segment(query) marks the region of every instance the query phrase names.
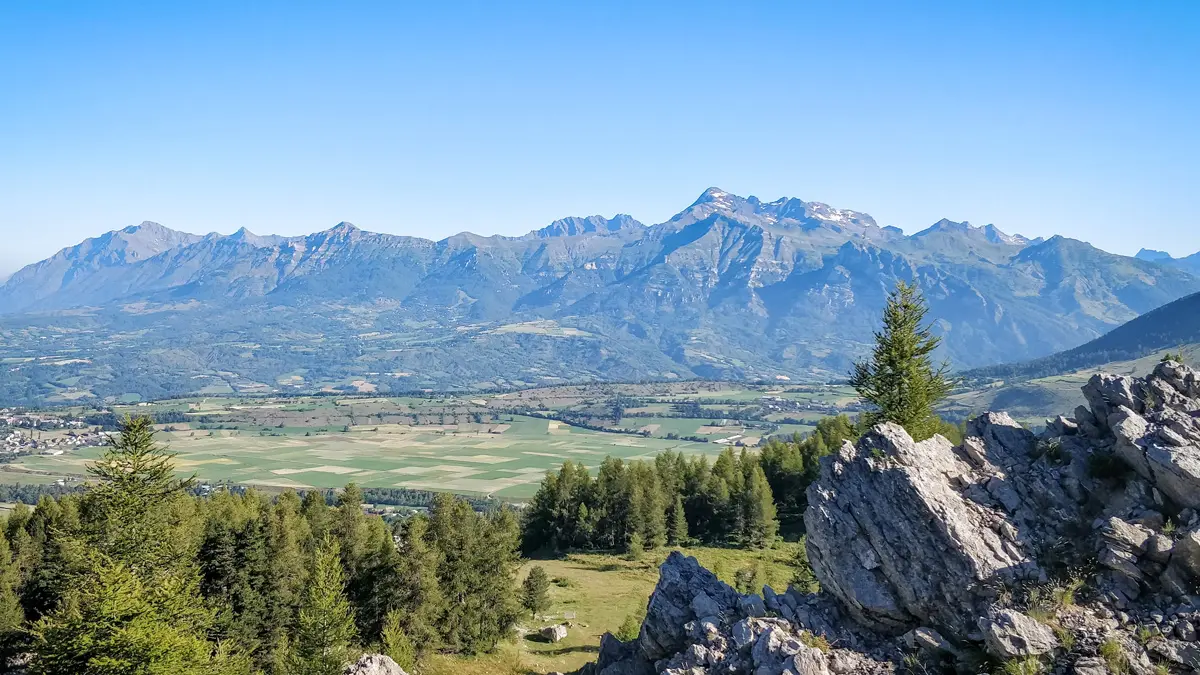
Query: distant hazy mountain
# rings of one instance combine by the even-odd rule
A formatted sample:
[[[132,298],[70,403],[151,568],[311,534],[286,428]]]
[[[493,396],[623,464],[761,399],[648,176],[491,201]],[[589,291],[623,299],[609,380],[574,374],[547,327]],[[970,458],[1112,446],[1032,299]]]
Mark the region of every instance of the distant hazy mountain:
[[[924,291],[945,342],[944,357],[966,367],[1038,357],[1076,346],[1167,302],[1200,290],[1200,275],[1178,265],[1114,255],[1064,237],[1036,240],[945,219],[910,237],[861,213],[789,198],[765,202],[712,188],[667,222],[647,227],[628,216],[565,218],[521,237],[487,237],[464,233],[439,241],[367,232],[346,223],[303,237],[184,234],[150,223],[102,235],[17,272],[0,290],[0,357],[15,365],[0,375],[0,402],[123,395],[154,396],[201,391],[256,391],[354,388],[361,391],[525,385],[566,380],[694,377],[824,379],[840,377],[868,345],[887,291],[899,280],[915,280]]]
[[[1181,258],[1173,258],[1169,253],[1143,248],[1134,256],[1140,259],[1164,264],[1186,270],[1195,274],[1200,274],[1200,252]]]

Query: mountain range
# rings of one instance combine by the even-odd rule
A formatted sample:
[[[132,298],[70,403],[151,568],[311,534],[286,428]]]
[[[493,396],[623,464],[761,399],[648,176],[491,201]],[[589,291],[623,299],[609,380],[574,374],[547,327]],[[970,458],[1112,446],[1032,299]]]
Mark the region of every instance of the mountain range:
[[[676,378],[837,379],[867,349],[887,292],[899,280],[915,281],[927,296],[946,359],[961,368],[1039,357],[1076,346],[1163,304],[1200,290],[1200,273],[1182,260],[1114,255],[1069,238],[1032,239],[944,219],[911,236],[866,214],[787,197],[769,202],[712,188],[666,222],[648,226],[628,216],[565,218],[516,238],[462,233],[439,241],[369,232],[346,223],[303,237],[260,236],[243,229],[231,235],[182,233],[150,222],[101,235],[16,272],[0,289],[0,402],[51,402],[116,397],[131,399],[200,392],[365,391],[509,387],[568,381]]]

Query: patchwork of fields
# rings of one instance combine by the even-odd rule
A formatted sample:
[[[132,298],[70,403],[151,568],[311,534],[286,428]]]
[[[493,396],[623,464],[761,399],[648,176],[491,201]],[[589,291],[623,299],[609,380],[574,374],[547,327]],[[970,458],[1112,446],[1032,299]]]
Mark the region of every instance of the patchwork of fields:
[[[308,436],[301,434],[260,435],[249,431],[209,431],[185,429],[157,435],[176,454],[179,471],[209,481],[228,481],[271,488],[339,487],[351,481],[370,487],[400,487],[518,498],[532,496],[546,471],[570,460],[595,468],[608,455],[628,459],[648,459],[666,449],[716,456],[724,447],[720,445],[591,431],[540,418],[516,416],[502,424],[426,426],[392,425],[352,427],[346,432],[324,432]],[[6,482],[31,482],[18,472],[39,471],[38,482],[49,476],[83,475],[86,464],[100,455],[100,448],[87,448],[56,456],[34,455],[7,467]]]
[[[756,385],[699,381],[644,384],[591,384],[465,395],[432,392],[402,396],[193,397],[145,403],[111,404],[105,420],[87,423],[112,425],[125,416],[150,416],[158,421],[159,440],[175,451],[180,472],[210,482],[225,481],[271,489],[334,488],[352,481],[365,487],[422,489],[521,499],[533,495],[544,474],[570,459],[595,470],[606,456],[648,460],[664,450],[715,456],[729,445],[755,446],[770,436],[810,432],[819,418],[853,409],[856,399],[848,387],[827,385]],[[86,476],[86,465],[100,455],[101,449],[75,447],[57,454],[29,454],[0,465],[0,483],[45,483]],[[75,419],[89,419],[96,409],[63,408],[52,413]]]

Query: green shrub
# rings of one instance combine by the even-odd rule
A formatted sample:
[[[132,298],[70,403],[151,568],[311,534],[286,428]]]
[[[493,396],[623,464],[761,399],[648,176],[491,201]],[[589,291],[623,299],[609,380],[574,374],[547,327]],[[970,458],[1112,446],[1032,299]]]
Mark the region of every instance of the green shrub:
[[[831,645],[825,637],[808,631],[801,631],[799,635],[801,643],[810,648],[814,648],[824,653],[828,653],[831,649]]]
[[[1102,643],[1099,648],[1099,654],[1104,660],[1110,672],[1114,675],[1125,675],[1129,669],[1129,664],[1128,659],[1124,651],[1119,642],[1111,638]]]
[[[642,619],[636,614],[629,614],[624,620],[614,635],[623,642],[630,642],[639,638]]]

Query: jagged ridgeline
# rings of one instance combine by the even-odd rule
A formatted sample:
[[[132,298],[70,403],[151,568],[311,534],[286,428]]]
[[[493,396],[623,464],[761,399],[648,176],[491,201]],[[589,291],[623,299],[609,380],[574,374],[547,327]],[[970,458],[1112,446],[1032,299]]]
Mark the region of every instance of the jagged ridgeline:
[[[9,404],[55,403],[123,396],[148,400],[183,394],[342,390],[375,392],[530,386],[565,380],[720,379],[835,379],[865,351],[887,292],[899,280],[916,281],[938,319],[944,354],[958,368],[1040,357],[1076,346],[1158,306],[1200,290],[1200,273],[1181,263],[1116,256],[1062,236],[1039,241],[946,219],[911,237],[864,214],[792,198],[767,202],[710,189],[689,207],[662,224],[646,226],[626,216],[567,218],[521,237],[458,235],[439,241],[366,232],[346,223],[308,236],[190,235],[149,222],[102,235],[17,272],[0,291],[0,399]]]
[[[580,671],[585,675],[699,675],[720,673],[801,675],[958,672],[1033,675],[1043,673],[1142,675],[1194,672],[1200,661],[1200,515],[1200,374],[1175,361],[1163,361],[1146,378],[1096,374],[1083,389],[1086,402],[1070,417],[1056,417],[1036,436],[1003,413],[988,413],[968,422],[965,439],[958,447],[939,436],[915,443],[901,427],[884,423],[820,461],[819,477],[807,488],[807,551],[820,591],[763,589],[763,595],[738,593],[682,553],[668,557],[637,636],[624,641],[606,634],[597,661]]]

